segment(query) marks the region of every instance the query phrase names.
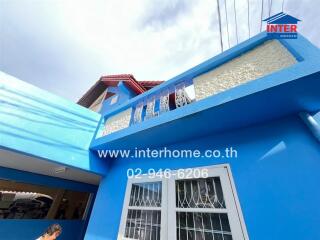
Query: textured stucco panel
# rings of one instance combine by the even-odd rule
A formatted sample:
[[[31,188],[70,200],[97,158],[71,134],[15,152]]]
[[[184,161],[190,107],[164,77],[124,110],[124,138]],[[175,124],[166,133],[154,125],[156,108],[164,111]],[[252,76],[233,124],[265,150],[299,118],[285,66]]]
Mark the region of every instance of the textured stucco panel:
[[[125,128],[129,127],[131,116],[132,108],[130,108],[117,114],[113,116],[109,117],[105,123],[105,131],[104,129],[103,135],[106,135],[120,130]]]
[[[264,76],[292,65],[297,62],[293,55],[277,40],[270,40],[240,56],[231,60],[212,70],[193,79],[195,90],[196,100],[202,99],[217,93],[247,82]]]

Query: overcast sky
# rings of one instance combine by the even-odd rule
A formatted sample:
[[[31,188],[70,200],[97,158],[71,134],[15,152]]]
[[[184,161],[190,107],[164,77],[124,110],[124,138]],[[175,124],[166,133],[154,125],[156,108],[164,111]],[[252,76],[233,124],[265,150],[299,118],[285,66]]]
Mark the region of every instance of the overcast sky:
[[[0,0],[0,70],[61,96],[76,101],[101,75],[125,73],[131,73],[139,80],[167,80],[195,65],[219,53],[220,47],[216,0],[125,0],[5,0]],[[302,20],[298,27],[299,32],[320,48],[319,12],[320,0],[284,0],[284,11]],[[236,0],[239,40],[242,41],[248,38],[247,0]],[[252,35],[258,34],[260,26],[261,0],[250,0],[250,27]],[[233,4],[233,0],[226,0],[229,23],[229,30],[231,47],[236,44]],[[221,7],[224,46],[228,47],[224,5],[225,0],[220,0]],[[282,0],[272,0],[271,15],[280,12],[282,7]],[[268,0],[264,0],[264,17],[268,16]]]

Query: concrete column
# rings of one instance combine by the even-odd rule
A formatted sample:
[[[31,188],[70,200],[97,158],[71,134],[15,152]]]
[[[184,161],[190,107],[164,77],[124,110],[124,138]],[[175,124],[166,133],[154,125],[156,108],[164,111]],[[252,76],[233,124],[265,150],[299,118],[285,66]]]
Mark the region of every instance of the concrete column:
[[[56,214],[62,199],[65,191],[64,189],[58,189],[54,197],[53,198],[53,202],[50,208],[46,217],[46,219],[54,219],[54,218]]]

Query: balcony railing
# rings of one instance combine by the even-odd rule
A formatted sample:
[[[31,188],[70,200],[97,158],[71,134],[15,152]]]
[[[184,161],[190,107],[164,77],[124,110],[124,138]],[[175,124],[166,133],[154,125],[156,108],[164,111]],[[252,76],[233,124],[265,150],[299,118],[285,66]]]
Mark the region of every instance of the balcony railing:
[[[193,82],[192,80],[185,80],[183,81],[179,81],[179,83],[163,87],[154,93],[150,93],[147,95],[137,99],[132,99],[136,101],[134,101],[125,108],[122,109],[111,115],[111,113],[104,116],[104,129],[102,132],[101,136],[104,136],[133,125],[140,124],[140,123],[159,116],[168,112],[184,106],[190,104],[195,101],[195,92]]]
[[[133,98],[126,103],[107,113],[103,118],[104,129],[96,137],[104,136],[128,127],[132,125],[136,125],[180,108],[229,89],[256,79],[260,78],[278,71],[295,65],[297,61],[293,54],[277,40],[272,40],[268,41],[267,35],[261,34],[237,47],[217,56],[170,80],[140,95]]]

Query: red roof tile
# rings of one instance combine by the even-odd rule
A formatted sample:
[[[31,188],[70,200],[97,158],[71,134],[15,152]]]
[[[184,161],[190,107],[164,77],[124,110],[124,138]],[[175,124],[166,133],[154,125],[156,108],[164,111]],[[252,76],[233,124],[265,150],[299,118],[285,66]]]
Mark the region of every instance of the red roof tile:
[[[81,97],[77,103],[85,107],[89,107],[102,93],[108,86],[112,86],[113,87],[117,86],[120,81],[123,81],[126,86],[133,90],[136,94],[140,94],[162,83],[164,81],[137,81],[132,74],[118,74],[116,75],[110,75],[102,76],[85,94]]]

